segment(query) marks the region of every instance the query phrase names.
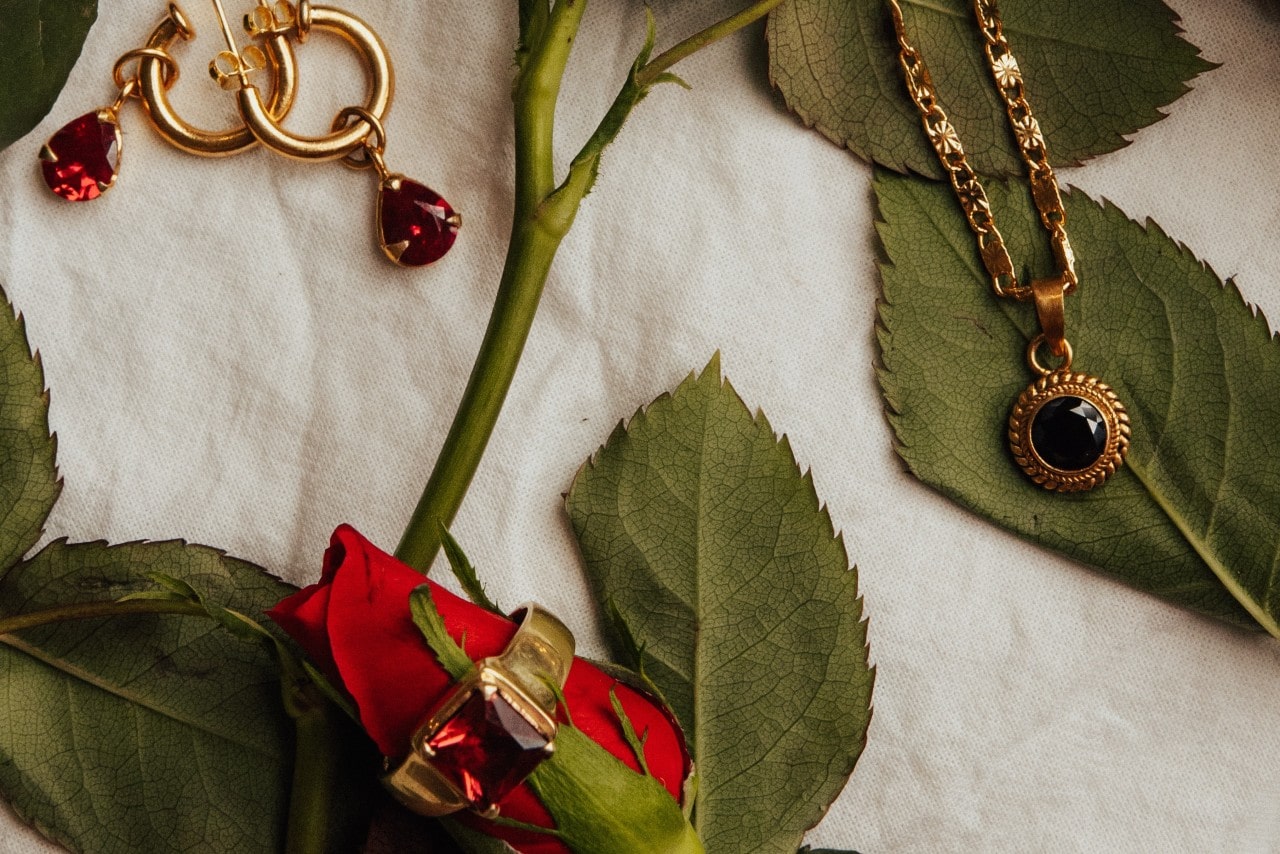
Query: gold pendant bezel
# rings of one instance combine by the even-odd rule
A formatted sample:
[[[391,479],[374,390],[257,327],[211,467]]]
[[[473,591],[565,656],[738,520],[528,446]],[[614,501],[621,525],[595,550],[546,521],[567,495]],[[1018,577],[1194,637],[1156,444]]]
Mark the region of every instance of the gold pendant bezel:
[[[1074,492],[1090,490],[1102,484],[1123,464],[1129,448],[1131,431],[1130,420],[1115,391],[1098,378],[1082,373],[1060,369],[1046,373],[1027,386],[1016,401],[1008,421],[1008,441],[1015,460],[1029,478],[1045,489],[1061,492]],[[1042,458],[1035,448],[1031,436],[1032,424],[1037,413],[1048,401],[1065,396],[1079,397],[1091,403],[1103,417],[1107,432],[1106,446],[1100,456],[1087,467],[1077,470],[1065,470],[1052,466]]]

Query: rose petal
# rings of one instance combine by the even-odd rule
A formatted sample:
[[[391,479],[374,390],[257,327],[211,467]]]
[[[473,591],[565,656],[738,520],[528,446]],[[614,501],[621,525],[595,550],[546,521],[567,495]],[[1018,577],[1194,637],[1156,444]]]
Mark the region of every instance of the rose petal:
[[[341,681],[359,708],[362,724],[385,756],[403,756],[412,733],[451,686],[453,680],[444,672],[413,622],[408,605],[410,592],[426,583],[448,631],[473,659],[500,654],[516,629],[512,623],[458,598],[372,545],[349,526],[335,531],[334,538],[345,546],[345,558],[333,576],[327,619],[329,641]]]
[[[341,684],[330,646],[326,627],[330,593],[330,586],[322,583],[309,586],[288,597],[266,612],[269,617],[297,642],[315,665],[336,684]]]

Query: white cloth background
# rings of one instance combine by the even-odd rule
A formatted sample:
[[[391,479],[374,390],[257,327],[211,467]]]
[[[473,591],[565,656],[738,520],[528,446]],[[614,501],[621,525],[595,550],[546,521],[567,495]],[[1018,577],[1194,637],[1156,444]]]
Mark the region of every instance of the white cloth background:
[[[766,86],[762,32],[758,27],[679,66],[694,92],[663,86],[640,106],[605,160],[601,178],[559,254],[511,396],[454,530],[502,603],[536,596],[567,619],[590,654],[602,651],[560,494],[616,422],[701,367],[718,347],[737,389],[789,436],[858,563],[878,675],[869,745],[849,784],[809,842],[870,852],[1280,851],[1280,645],[1174,609],[1016,539],[959,509],[910,478],[894,455],[873,372],[877,281],[869,168],[793,121]],[[466,219],[453,253],[433,268],[409,272],[389,266],[373,243],[374,180],[331,164],[302,165],[259,151],[222,162],[189,157],[160,142],[135,104],[124,113],[123,176],[105,199],[74,206],[51,197],[36,175],[38,145],[67,120],[111,100],[110,63],[149,32],[163,4],[105,0],[82,57],[50,117],[0,157],[0,278],[44,360],[65,488],[46,536],[119,541],[180,537],[225,548],[301,584],[314,580],[330,529],[344,520],[393,549],[449,424],[483,331],[501,268],[511,206],[510,86],[514,4],[349,2],[388,42],[398,74],[387,161],[451,200]],[[1280,13],[1266,0],[1175,1],[1193,41],[1222,63],[1127,149],[1061,177],[1141,218],[1151,216],[1225,275],[1237,275],[1245,297],[1280,319],[1280,176],[1275,112],[1280,81]],[[598,1],[588,10],[562,96],[557,136],[561,169],[608,105],[644,34],[639,3]],[[335,39],[315,38],[300,51],[302,93],[290,127],[315,134],[362,92],[357,62]],[[183,115],[208,125],[232,121],[231,102],[202,71],[220,43],[208,3],[186,0],[201,38],[178,49],[185,73],[172,96]],[[661,0],[655,5],[663,44],[729,12],[730,0]],[[12,820],[0,828],[0,852],[46,851],[50,848]]]

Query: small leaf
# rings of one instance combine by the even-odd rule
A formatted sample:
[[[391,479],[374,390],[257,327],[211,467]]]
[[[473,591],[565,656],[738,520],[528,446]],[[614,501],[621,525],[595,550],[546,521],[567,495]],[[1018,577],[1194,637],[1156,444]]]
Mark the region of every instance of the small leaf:
[[[449,635],[442,618],[432,599],[429,586],[424,584],[412,590],[410,597],[410,607],[413,620],[442,667],[455,680],[461,680],[473,670],[474,664],[459,644]]]
[[[49,433],[48,418],[49,395],[45,389],[42,367],[38,355],[33,356],[27,341],[23,319],[14,313],[4,294],[0,292],[0,401],[0,575],[31,549],[39,539],[45,521],[62,488],[56,469],[56,439]],[[0,15],[5,24],[0,29],[0,43],[5,40],[9,22]]]
[[[21,816],[55,841],[81,852],[179,852],[215,849],[242,852],[281,851],[289,788],[292,727],[282,708],[275,664],[261,644],[244,644],[207,619],[152,615],[63,623],[0,638],[0,679],[7,688],[0,697],[0,789]],[[256,614],[293,590],[252,566],[208,548],[176,542],[72,545],[59,540],[12,569],[0,583],[0,601],[5,616],[72,602],[112,600],[153,586],[150,571],[159,571],[230,607]]]
[[[1054,165],[1073,163],[1126,146],[1128,136],[1164,117],[1161,109],[1188,91],[1187,81],[1213,67],[1180,34],[1176,16],[1161,0],[1074,0],[1070,2],[1009,2],[1001,5],[1006,35],[1024,75],[1027,98],[1046,137]],[[898,170],[941,178],[941,169],[923,134],[916,108],[907,97],[887,5],[881,0],[791,0],[771,12],[767,27],[770,79],[792,111],[810,127],[864,159]],[[954,122],[971,165],[981,174],[1020,175],[1024,172],[983,52],[982,39],[969,0],[901,0],[908,32],[931,71],[942,108]]]
[[[506,615],[488,596],[486,591],[479,579],[477,572],[456,540],[445,527],[441,524],[441,542],[452,572],[466,594],[473,603],[493,613],[505,617]]]
[[[1116,208],[1073,191],[1064,198],[1081,284],[1067,300],[1067,335],[1075,349],[1075,369],[1096,375],[1115,388],[1133,421],[1129,461],[1102,488],[1069,497],[1045,492],[1022,476],[1006,447],[1006,421],[1014,399],[1031,379],[1023,357],[1028,340],[1037,330],[1032,306],[995,298],[951,189],[880,172],[874,182],[883,222],[879,230],[889,262],[882,266],[884,297],[880,312],[881,382],[901,455],[916,476],[966,507],[1039,544],[1097,567],[1126,583],[1210,616],[1280,634],[1280,431],[1280,346],[1263,317],[1247,306],[1234,284],[1224,282],[1153,224],[1132,223]],[[1025,188],[989,187],[995,217],[1015,259],[1025,259],[1041,275],[1053,268],[1046,240]]]
[[[6,83],[0,102],[0,151],[24,135],[43,119],[52,107],[80,53],[84,41],[97,15],[97,0],[59,0],[55,2],[33,2],[29,0],[0,0],[0,79]],[[103,90],[104,97],[111,91]]]
[[[162,587],[186,600],[198,603],[201,601],[201,596],[191,585],[186,582],[162,572],[150,572],[147,577]]]
[[[610,694],[611,705],[620,722],[625,738],[642,770],[645,775],[652,776],[645,754],[645,737],[637,733],[631,720],[617,697],[615,690],[611,689]]]
[[[659,687],[647,673],[644,645],[638,640],[615,603],[610,598],[604,604],[605,635],[609,638],[615,657],[621,660],[622,664],[594,662],[615,678],[632,687],[651,695],[670,711],[670,705]]]
[[[664,72],[654,77],[653,82],[654,86],[665,83],[674,84],[688,91],[692,90],[693,86],[673,72]]]
[[[694,823],[710,851],[795,853],[805,830],[816,823],[845,782],[864,745],[872,684],[855,573],[807,474],[799,472],[786,440],[778,441],[763,415],[752,416],[719,372],[718,356],[705,370],[616,429],[606,445],[576,478],[566,502],[598,600],[613,603],[644,647],[646,668],[683,724],[701,781]],[[620,647],[637,647],[636,639],[613,638]]]
[[[604,614],[607,625],[607,631],[621,664],[642,678],[646,678],[644,670],[644,644],[637,638],[614,600],[610,598],[604,602]]]

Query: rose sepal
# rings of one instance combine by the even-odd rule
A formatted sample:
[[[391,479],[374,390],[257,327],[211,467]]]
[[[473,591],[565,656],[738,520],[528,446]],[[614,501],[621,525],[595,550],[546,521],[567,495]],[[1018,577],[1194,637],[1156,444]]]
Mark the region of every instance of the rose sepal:
[[[655,778],[632,770],[580,731],[562,723],[556,738],[556,752],[532,773],[528,782],[556,821],[557,838],[576,854],[704,854],[703,845],[677,802]]]

